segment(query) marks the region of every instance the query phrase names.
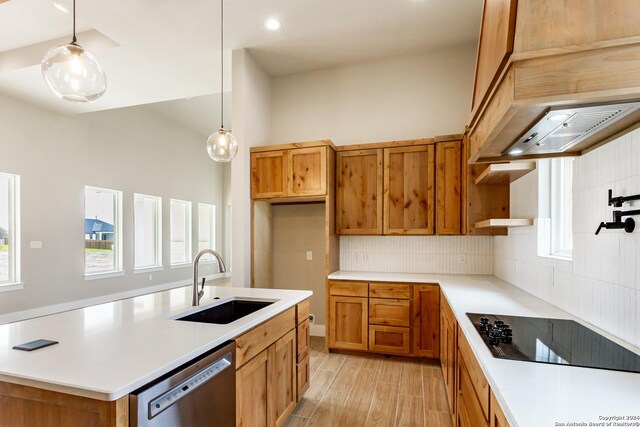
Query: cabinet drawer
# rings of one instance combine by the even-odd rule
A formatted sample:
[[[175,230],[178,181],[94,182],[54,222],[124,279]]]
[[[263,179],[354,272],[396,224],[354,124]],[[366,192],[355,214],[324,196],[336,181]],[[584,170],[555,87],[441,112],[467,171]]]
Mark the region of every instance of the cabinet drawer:
[[[309,357],[308,355],[307,355],[302,361],[297,364],[297,400],[299,401],[309,387],[310,383]]]
[[[297,362],[299,362],[307,356],[309,351],[309,340],[310,338],[309,319],[307,319],[301,323],[297,327]]]
[[[279,338],[295,328],[295,308],[293,307],[286,311],[263,323],[235,339],[236,343],[236,368],[240,367],[268,347]]]
[[[459,364],[464,365],[466,368],[470,382],[472,385],[485,418],[487,421],[489,418],[489,409],[490,391],[488,383],[467,341],[465,335],[458,330],[458,351]]]
[[[296,305],[296,324],[300,324],[301,323],[305,320],[309,318],[310,310],[310,303],[309,299],[306,300]]]
[[[410,300],[391,299],[369,298],[369,324],[395,326],[400,326],[409,327],[410,323]]]
[[[464,422],[461,424],[477,427],[488,427],[488,419],[475,392],[473,381],[467,368],[463,360],[459,360],[459,386],[458,391],[459,395],[458,402],[458,410]]]
[[[411,290],[410,285],[403,284],[385,283],[370,283],[369,288],[369,297],[382,298],[409,299]]]
[[[329,284],[329,295],[342,296],[368,297],[368,283],[364,282],[338,281],[330,281]]]
[[[402,354],[409,354],[410,350],[410,332],[409,328],[389,326],[379,326],[371,325],[369,328],[369,350],[385,353]]]

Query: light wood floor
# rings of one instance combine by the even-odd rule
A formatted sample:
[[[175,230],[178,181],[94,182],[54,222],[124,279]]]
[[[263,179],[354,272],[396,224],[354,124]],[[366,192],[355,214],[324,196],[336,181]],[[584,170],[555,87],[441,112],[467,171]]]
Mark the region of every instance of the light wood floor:
[[[287,426],[320,426],[343,427],[373,426],[390,427],[398,426],[417,427],[451,427],[449,411],[441,369],[437,361],[368,355],[358,356],[329,353],[325,347],[323,338],[311,337],[310,371],[311,375],[310,387],[298,404],[287,422]]]

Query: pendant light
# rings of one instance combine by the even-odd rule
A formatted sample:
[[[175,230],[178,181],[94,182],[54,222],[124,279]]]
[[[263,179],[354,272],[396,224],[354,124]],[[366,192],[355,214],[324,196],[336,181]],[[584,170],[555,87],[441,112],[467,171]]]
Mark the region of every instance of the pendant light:
[[[218,162],[230,162],[236,156],[238,149],[238,145],[237,141],[231,132],[224,129],[224,50],[223,52],[224,44],[224,0],[220,0],[221,22],[221,90],[220,94],[221,100],[221,126],[219,130],[211,134],[207,140],[207,152],[212,159]]]
[[[76,34],[76,9],[75,0],[73,0],[73,37],[70,43],[49,49],[43,59],[41,65],[42,74],[49,87],[56,96],[71,102],[93,102],[102,96],[106,89],[106,76],[102,68],[93,55],[87,51],[77,43]]]

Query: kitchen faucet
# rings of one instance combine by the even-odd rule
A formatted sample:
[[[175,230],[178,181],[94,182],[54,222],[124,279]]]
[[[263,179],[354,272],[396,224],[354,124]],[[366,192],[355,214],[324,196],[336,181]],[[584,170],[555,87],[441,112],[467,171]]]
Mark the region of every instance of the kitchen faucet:
[[[226,267],[224,262],[220,254],[216,251],[212,249],[204,249],[199,252],[196,256],[194,260],[193,270],[194,274],[193,283],[193,289],[192,306],[198,306],[201,298],[204,294],[204,287],[206,279],[203,276],[201,287],[199,292],[198,290],[198,268],[200,259],[203,255],[207,254],[211,254],[216,258],[219,272],[222,273],[226,273]]]

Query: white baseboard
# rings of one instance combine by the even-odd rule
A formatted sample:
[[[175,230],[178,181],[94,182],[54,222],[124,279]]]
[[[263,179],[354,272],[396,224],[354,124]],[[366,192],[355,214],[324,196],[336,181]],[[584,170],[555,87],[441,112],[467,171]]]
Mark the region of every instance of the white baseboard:
[[[189,279],[126,291],[113,294],[109,294],[87,299],[72,301],[64,303],[20,311],[8,313],[0,315],[0,325],[58,313],[83,308],[90,306],[97,305],[114,301],[167,290],[189,285]],[[228,273],[222,274],[217,273],[211,275],[205,276],[207,280],[212,280],[230,277]]]
[[[310,334],[311,336],[324,337],[326,336],[326,329],[325,325],[318,325],[312,324],[314,325],[310,325]]]

